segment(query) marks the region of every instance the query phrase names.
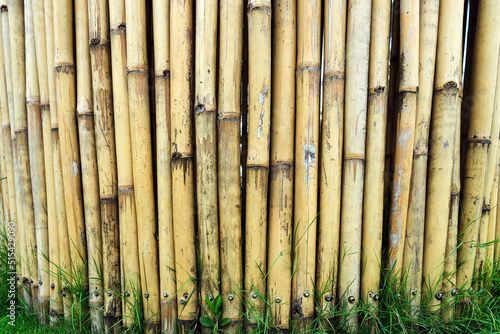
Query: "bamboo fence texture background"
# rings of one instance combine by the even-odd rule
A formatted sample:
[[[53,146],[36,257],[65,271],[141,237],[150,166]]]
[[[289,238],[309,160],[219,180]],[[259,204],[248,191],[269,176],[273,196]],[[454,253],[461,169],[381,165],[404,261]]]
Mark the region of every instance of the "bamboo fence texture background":
[[[196,328],[210,332],[210,309],[221,300],[225,331],[254,330],[267,315],[281,331],[304,329],[316,318],[324,329],[333,324],[336,307],[353,311],[344,319],[353,332],[358,328],[357,306],[362,303],[378,307],[382,275],[388,272],[405,286],[417,313],[421,304],[436,312],[446,300],[468,301],[461,291],[481,287],[481,273],[500,257],[500,216],[497,212],[500,162],[500,0],[181,0],[4,0],[0,2],[0,114],[3,132],[0,138],[1,207],[4,226],[16,226],[18,292],[47,322],[72,316],[76,302],[94,332],[113,332],[142,320],[147,332],[183,333]],[[459,310],[445,309],[442,315],[450,317]],[[79,284],[87,295],[76,294],[74,286]]]

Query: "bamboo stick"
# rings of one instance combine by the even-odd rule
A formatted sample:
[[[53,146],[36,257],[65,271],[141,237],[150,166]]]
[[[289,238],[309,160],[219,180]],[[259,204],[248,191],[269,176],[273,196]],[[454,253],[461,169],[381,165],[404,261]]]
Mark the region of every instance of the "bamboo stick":
[[[291,283],[290,278],[292,274],[293,194],[294,142],[289,138],[294,138],[295,114],[295,77],[296,55],[296,0],[274,2],[274,23],[273,46],[273,82],[274,99],[272,103],[271,132],[273,135],[271,139],[271,169],[269,197],[269,246],[267,258],[269,269],[268,283],[269,299],[271,303],[271,313],[275,326],[283,331],[288,330],[289,326],[289,316],[291,308]]]
[[[195,227],[193,146],[192,95],[191,79],[192,75],[193,23],[193,5],[191,0],[187,0],[183,4],[176,1],[171,1],[170,15],[170,62],[176,65],[171,68],[171,95],[170,104],[171,114],[172,166],[172,205],[175,209],[173,218],[176,271],[176,280],[178,308],[178,321],[181,332],[185,332],[195,322],[198,305],[195,280],[197,276],[196,253],[195,246],[192,241],[195,237]]]
[[[485,261],[486,264],[493,264],[495,259],[494,256],[495,243],[496,239],[495,237],[496,231],[496,226],[498,211],[498,201],[499,179],[499,173],[500,163],[498,160],[500,156],[500,151],[497,154],[497,160],[495,176],[492,189],[491,200],[491,208],[489,220],[488,227],[487,241],[488,245],[486,250]],[[498,149],[500,150],[500,145]]]
[[[105,331],[113,330],[122,312],[118,295],[120,288],[120,245],[118,225],[117,167],[114,122],[113,97],[112,90],[110,36],[109,25],[108,0],[90,0],[88,3],[90,50],[91,59],[93,99],[95,110],[95,135],[99,180],[100,212],[102,233],[103,269],[104,301]]]
[[[462,245],[458,251],[458,260],[461,264],[458,269],[457,278],[457,286],[467,288],[471,285],[474,271],[474,261],[476,254],[476,245],[480,225],[479,221],[482,214],[483,194],[488,151],[491,143],[491,128],[494,106],[494,90],[498,65],[500,38],[499,22],[497,15],[500,11],[500,2],[491,0],[480,2],[478,10],[478,19],[474,49],[475,53],[474,57],[473,76],[471,80],[471,94],[472,102],[470,111],[471,115],[466,145],[467,149],[464,177],[462,205],[463,213],[459,222],[459,233],[463,233],[461,238]]]
[[[382,262],[382,240],[384,204],[384,177],[386,133],[388,98],[388,78],[391,2],[382,0],[373,2],[372,6],[369,77],[368,86],[368,100],[366,140],[366,161],[365,178],[370,181],[365,184],[363,206],[363,243],[361,289],[361,297],[374,307],[376,307],[380,298],[380,270]]]
[[[170,80],[170,1],[163,1],[153,0],[154,55],[155,64],[156,110],[156,132],[157,144],[156,148],[158,200],[158,212],[159,242],[161,246],[159,250],[160,272],[161,314],[161,331],[168,333],[177,333],[177,306],[175,294],[176,289],[175,280],[174,237],[173,231],[172,182],[171,150]]]
[[[347,16],[346,65],[344,129],[344,140],[341,217],[340,251],[340,269],[338,285],[338,294],[343,301],[347,305],[346,309],[351,310],[357,305],[360,295],[361,240],[362,220],[363,190],[364,182],[365,148],[369,70],[370,25],[371,19],[372,1],[364,0],[349,8]],[[351,331],[356,331],[358,324],[356,316],[350,316],[347,321]]]
[[[17,166],[20,171],[19,183],[21,188],[20,194],[20,198],[22,202],[24,227],[26,234],[26,256],[27,266],[29,270],[29,282],[31,286],[32,299],[35,307],[38,305],[38,265],[36,255],[36,246],[35,221],[33,209],[33,200],[28,142],[28,122],[25,102],[26,96],[25,46],[24,41],[24,13],[23,2],[11,0],[8,2],[9,8],[9,18],[10,38],[12,77],[14,117],[14,129],[17,142]]]
[[[126,8],[127,36],[127,71],[129,96],[131,136],[135,198],[137,213],[138,237],[140,267],[145,321],[147,331],[156,332],[160,326],[159,305],[160,307],[159,292],[158,261],[157,252],[155,202],[154,197],[152,159],[152,149],[150,133],[149,99],[148,82],[146,32],[146,13],[145,2],[125,1]]]
[[[137,233],[138,229],[136,217],[132,162],[130,123],[130,118],[128,106],[128,95],[126,69],[127,65],[126,42],[125,7],[125,0],[111,0],[109,4],[112,57],[111,56],[114,108],[115,134],[117,143],[116,152],[118,176],[118,188],[120,235],[121,272],[122,292],[125,298],[122,298],[123,318],[124,327],[129,328],[136,320],[134,312],[137,306],[133,304],[136,299],[131,292],[135,291],[142,296],[139,269],[138,244]]]
[[[268,188],[270,122],[271,92],[271,1],[265,0],[249,0],[247,4],[248,26],[248,72],[249,88],[248,99],[249,103],[248,116],[248,151],[246,165],[246,211],[245,215],[246,227],[245,234],[246,238],[245,245],[245,286],[248,315],[248,324],[250,328],[255,327],[258,317],[262,316],[265,306],[266,288],[265,273],[267,272],[266,263],[267,204]]]
[[[425,240],[424,253],[422,294],[429,296],[429,306],[436,306],[441,303],[442,293],[441,289],[444,270],[448,229],[453,171],[454,143],[455,142],[458,108],[457,102],[459,91],[459,75],[462,64],[462,44],[463,4],[448,0],[442,0],[440,5],[439,28],[436,62],[436,72],[434,82],[433,109],[431,124],[429,171],[427,191]],[[454,15],[449,15],[450,11],[454,11]]]
[[[15,254],[19,254],[19,237],[16,224],[16,220],[11,220],[11,207],[15,204],[10,202],[15,199],[14,188],[10,189],[10,187],[14,187],[14,181],[12,165],[12,144],[10,138],[5,138],[3,126],[4,122],[3,117],[5,112],[5,116],[8,120],[8,106],[5,67],[3,50],[3,38],[0,38],[0,106],[1,110],[0,117],[2,120],[2,133],[0,136],[0,169],[3,177],[7,179],[2,182],[2,197],[4,218],[3,222],[5,231],[8,232],[8,227],[14,227],[14,232],[13,236],[15,244]],[[16,272],[18,278],[20,274],[20,264],[16,262]],[[7,11],[7,7],[0,3],[0,13]],[[18,279],[16,283],[19,289],[21,283]],[[3,36],[2,28],[0,25],[0,36]],[[10,127],[10,121],[6,122]],[[10,181],[9,179],[12,173],[12,178]],[[14,195],[13,199],[10,194]]]
[[[216,111],[217,107],[216,82],[216,52],[217,48],[212,46],[217,44],[217,1],[211,0],[197,0],[196,5],[195,64],[195,107],[196,164],[198,221],[198,237],[200,245],[201,279],[200,293],[202,310],[208,311],[209,307],[206,297],[213,300],[219,293],[218,277],[219,273],[219,240],[217,194],[217,148]],[[206,332],[210,328],[201,328]]]

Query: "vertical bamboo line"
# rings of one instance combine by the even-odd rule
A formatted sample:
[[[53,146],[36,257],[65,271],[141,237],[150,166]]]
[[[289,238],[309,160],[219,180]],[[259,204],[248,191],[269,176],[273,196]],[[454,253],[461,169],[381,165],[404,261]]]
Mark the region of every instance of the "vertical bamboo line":
[[[494,258],[495,241],[497,240],[495,237],[497,226],[496,226],[498,211],[498,192],[499,188],[500,156],[500,144],[499,146],[497,156],[497,160],[495,176],[493,185],[492,189],[491,200],[491,208],[488,227],[487,241],[488,245],[486,251],[485,259],[485,263],[490,264],[494,263],[495,257]]]
[[[8,227],[14,227],[15,254],[19,254],[19,237],[16,222],[16,212],[14,209],[14,221],[11,217],[11,208],[14,206],[12,201],[15,200],[14,190],[14,181],[12,165],[12,146],[11,139],[4,136],[5,129],[3,127],[6,122],[9,125],[8,131],[10,131],[10,121],[5,122],[3,118],[5,116],[8,120],[8,103],[4,57],[3,38],[1,38],[3,34],[2,27],[0,26],[0,110],[0,115],[2,127],[2,132],[0,136],[0,145],[1,173],[4,178],[1,189],[2,193],[4,219],[3,222],[5,231],[8,231]],[[1,25],[1,13],[6,12],[8,7],[3,4],[0,4],[0,23]],[[20,274],[20,264],[16,262],[16,272],[18,278]],[[16,280],[17,287],[20,288],[20,281]]]
[[[175,278],[174,238],[173,229],[172,184],[171,147],[170,74],[170,1],[154,0],[153,5],[154,54],[155,66],[155,82],[156,92],[155,96],[156,106],[156,126],[157,144],[156,148],[158,200],[158,216],[159,238],[160,283],[161,303],[161,330],[167,333],[177,333],[177,305],[174,292],[176,291]]]
[[[116,142],[116,151],[118,178],[118,190],[120,234],[121,275],[122,291],[124,298],[122,298],[123,318],[125,329],[138,320],[135,317],[135,299],[131,292],[136,291],[138,295],[142,295],[141,290],[138,250],[138,229],[136,215],[133,177],[130,124],[128,89],[126,69],[127,64],[126,41],[125,6],[125,0],[109,0],[111,46],[112,54],[111,60],[114,107],[114,118]]]
[[[241,318],[242,302],[242,296],[240,290],[243,286],[242,227],[242,205],[240,181],[240,143],[241,97],[242,48],[244,1],[223,0],[220,5],[219,50],[218,122],[218,188],[220,231],[220,254],[222,310],[222,317],[230,319],[229,327],[224,329],[231,333],[238,333]],[[247,90],[245,85],[242,90]]]
[[[274,75],[272,81],[274,96],[272,103],[271,132],[271,168],[269,196],[269,246],[267,260],[269,269],[268,284],[269,299],[271,303],[271,313],[275,326],[282,330],[288,330],[291,307],[291,289],[292,263],[293,203],[294,140],[295,131],[295,77],[296,55],[296,26],[297,22],[296,13],[296,0],[274,2],[273,64],[272,62]]]
[[[152,151],[150,130],[148,74],[146,34],[146,12],[145,3],[141,1],[126,0],[127,44],[127,70],[132,151],[135,200],[137,215],[139,255],[145,321],[147,331],[156,332],[160,326],[160,318],[159,309],[160,305],[159,294],[158,260],[157,253],[155,201],[154,197]]]
[[[377,306],[380,298],[380,272],[382,261],[382,240],[384,204],[384,179],[386,132],[388,100],[388,86],[390,25],[391,5],[390,1],[383,0],[376,1],[372,4],[370,55],[368,90],[368,105],[366,127],[366,157],[365,178],[370,181],[365,183],[363,205],[363,243],[361,289],[361,297],[373,306]]]

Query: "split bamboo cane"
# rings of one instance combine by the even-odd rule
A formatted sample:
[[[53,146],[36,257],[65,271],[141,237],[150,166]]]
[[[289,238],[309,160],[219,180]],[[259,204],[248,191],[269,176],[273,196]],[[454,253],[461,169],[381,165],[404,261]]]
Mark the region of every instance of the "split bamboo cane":
[[[294,138],[295,116],[295,77],[296,55],[296,0],[274,2],[273,67],[274,74],[272,83],[274,95],[272,103],[271,134],[271,168],[269,198],[269,245],[267,258],[269,270],[268,283],[269,299],[271,303],[271,313],[275,326],[283,331],[288,330],[291,304],[292,249],[293,219],[293,196],[294,142],[290,138]]]
[[[53,16],[54,22],[54,61],[58,123],[61,127],[59,129],[59,136],[61,165],[63,180],[68,236],[68,246],[70,251],[71,265],[70,278],[74,276],[87,277],[86,258],[87,246],[83,207],[81,182],[80,177],[80,150],[78,144],[78,133],[77,126],[75,74],[73,43],[74,38],[73,23],[73,6],[71,0],[53,1],[53,12],[58,14]],[[62,292],[66,315],[71,304],[72,296],[71,292],[64,285]],[[64,242],[59,245],[62,249]],[[59,226],[65,222],[60,221]]]
[[[124,328],[129,328],[136,320],[134,311],[136,307],[133,294],[134,290],[140,297],[142,295],[139,271],[138,242],[137,234],[138,229],[136,217],[132,162],[130,123],[130,118],[128,106],[128,95],[126,69],[127,65],[126,42],[125,7],[125,0],[110,0],[109,3],[111,44],[112,54],[111,60],[114,107],[115,134],[117,143],[116,150],[118,178],[118,190],[120,233],[121,277],[123,297],[122,302]]]
[[[9,0],[9,18],[11,59],[14,115],[14,129],[17,142],[17,166],[19,171],[20,199],[22,203],[23,212],[24,230],[26,234],[26,261],[29,272],[29,281],[31,288],[33,306],[36,307],[38,303],[38,267],[36,249],[36,244],[35,221],[33,209],[33,199],[29,157],[28,138],[28,122],[25,102],[26,96],[25,46],[24,39],[25,30],[24,23],[24,7],[21,1]]]
[[[196,163],[198,222],[198,237],[200,246],[200,260],[201,280],[200,293],[201,307],[207,317],[209,308],[206,297],[212,300],[219,294],[218,276],[219,272],[219,240],[217,194],[217,140],[216,117],[217,104],[216,85],[217,63],[217,48],[212,46],[217,45],[217,1],[211,0],[197,0],[196,5],[195,66],[195,119]],[[203,328],[203,331],[212,331],[208,328]]]
[[[406,225],[409,205],[410,185],[412,170],[413,153],[415,130],[417,95],[419,75],[419,0],[401,1],[400,56],[400,74],[398,98],[398,108],[397,125],[393,187],[391,203],[389,246],[390,251],[389,260],[389,267],[397,277],[401,277],[402,272],[404,245],[405,245]]]
[[[361,297],[375,308],[380,298],[380,270],[382,262],[382,251],[384,200],[384,179],[385,157],[386,131],[388,99],[388,78],[391,2],[384,0],[376,0],[372,4],[370,55],[368,94],[368,105],[366,125],[366,158],[365,177],[368,181],[364,188],[363,211],[363,243],[361,289]]]
[[[344,140],[341,218],[340,251],[339,255],[340,269],[338,284],[338,294],[345,304],[348,311],[356,307],[360,296],[361,243],[363,194],[365,161],[365,147],[369,76],[370,26],[372,6],[372,1],[362,0],[355,6],[350,5],[347,16],[346,63],[344,130]],[[348,324],[353,332],[357,330],[358,322],[356,316],[349,316]]]
[[[105,331],[113,331],[114,327],[122,313],[118,295],[120,288],[120,245],[118,224],[117,169],[112,88],[110,39],[108,5],[108,0],[89,0],[88,5],[88,19],[90,46],[93,99],[95,112],[94,122],[99,181],[100,211],[102,235],[102,258],[103,288],[106,293],[104,297],[104,319]]]
[[[139,256],[145,321],[147,331],[156,332],[160,326],[160,318],[159,309],[160,305],[158,267],[156,219],[153,180],[151,133],[150,128],[148,75],[146,33],[146,12],[145,3],[131,0],[126,0],[127,44],[127,69],[131,140],[132,146],[133,171],[135,198],[137,217]]]
[[[158,200],[158,215],[159,237],[160,284],[161,302],[161,331],[168,333],[177,333],[177,306],[175,293],[176,289],[175,280],[174,237],[172,220],[173,215],[172,198],[171,134],[170,95],[170,20],[170,1],[153,0],[154,53],[155,67],[156,134],[157,144],[156,148]]]
[[[471,80],[471,94],[472,102],[470,111],[471,115],[467,139],[466,164],[465,163],[462,205],[463,214],[459,222],[459,233],[463,234],[460,240],[462,244],[458,251],[458,260],[460,264],[457,275],[457,286],[467,288],[471,285],[474,271],[474,260],[476,256],[476,247],[482,211],[484,185],[488,152],[491,141],[491,128],[494,106],[495,95],[494,91],[498,66],[500,38],[500,21],[498,17],[500,10],[500,0],[487,0],[479,3],[478,14],[478,19],[474,49],[475,50],[473,72]]]
[[[430,153],[428,173],[425,231],[425,242],[423,258],[423,278],[422,293],[430,306],[436,306],[441,303],[442,295],[442,284],[446,255],[447,235],[449,219],[450,205],[453,171],[454,145],[455,141],[458,109],[459,75],[462,64],[462,42],[463,4],[453,0],[441,0],[439,20],[439,28],[436,61],[436,70],[434,82],[433,109],[431,122]],[[450,14],[453,10],[454,16]]]
[[[434,0],[430,1],[420,0],[419,35],[419,61],[417,105],[415,123],[411,179],[410,183],[406,235],[404,239],[403,269],[407,278],[408,295],[412,298],[411,305],[420,306],[424,247],[424,232],[426,208],[425,202],[426,198],[427,169],[429,149],[429,133],[433,96],[433,89],[438,33],[438,24],[440,0]],[[416,316],[417,307],[413,315]]]
[[[186,331],[195,323],[198,304],[196,287],[197,269],[195,244],[191,241],[195,239],[194,168],[192,104],[192,73],[193,61],[192,57],[193,43],[193,2],[188,0],[183,3],[176,1],[171,1],[170,20],[170,63],[175,64],[171,69],[171,96],[170,100],[171,118],[172,162],[172,205],[175,209],[173,215],[176,279],[178,310],[178,321],[181,333]]]
[[[223,0],[220,7],[219,60],[218,115],[218,170],[220,238],[221,294],[223,302],[222,318],[229,318],[230,322],[226,330],[230,333],[238,333],[240,325],[242,305],[241,301],[242,296],[240,291],[243,287],[242,228],[242,220],[240,176],[240,134],[241,110],[242,106],[247,104],[240,101],[242,94],[241,90],[243,19],[244,9],[244,1]],[[242,90],[247,90],[245,85]]]
[[[271,109],[271,16],[272,11],[271,0],[249,0],[247,4],[248,26],[248,68],[249,88],[248,99],[249,103],[248,114],[248,151],[246,165],[246,210],[245,219],[246,223],[245,238],[245,286],[248,315],[248,323],[249,329],[254,328],[258,317],[262,316],[265,308],[266,288],[265,273],[267,272],[266,259],[267,212],[269,157],[269,149]]]

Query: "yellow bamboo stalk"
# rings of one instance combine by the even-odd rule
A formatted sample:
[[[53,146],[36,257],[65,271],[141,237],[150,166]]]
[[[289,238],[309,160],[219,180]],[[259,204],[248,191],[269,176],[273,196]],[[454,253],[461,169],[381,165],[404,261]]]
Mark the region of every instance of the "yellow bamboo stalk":
[[[171,152],[170,77],[170,1],[153,0],[153,9],[154,48],[155,70],[156,133],[157,143],[156,147],[158,203],[159,242],[161,246],[159,250],[160,272],[161,314],[161,330],[166,333],[177,333],[177,306],[175,294],[176,289],[175,280],[174,237],[173,229],[172,184]]]
[[[111,0],[109,4],[112,57],[111,56],[115,130],[116,142],[120,144],[116,146],[116,152],[118,176],[118,190],[120,234],[121,276],[123,299],[122,297],[123,322],[126,329],[136,321],[134,312],[136,307],[132,293],[134,291],[141,295],[141,286],[139,272],[139,265],[137,232],[138,228],[136,218],[134,188],[133,180],[132,159],[130,128],[130,118],[128,106],[128,89],[126,71],[127,65],[126,42],[125,7],[125,0]]]
[[[363,194],[365,161],[365,148],[368,90],[369,77],[370,27],[372,6],[372,1],[363,0],[348,9],[347,24],[346,55],[346,71],[345,92],[343,174],[342,181],[341,226],[339,262],[340,260],[340,270],[338,284],[338,294],[345,304],[348,311],[354,309],[359,301],[360,293],[361,243]],[[349,316],[348,321],[351,330],[356,331],[358,324],[356,316]]]
[[[296,0],[274,2],[274,23],[273,46],[273,84],[274,97],[272,103],[271,131],[273,135],[271,141],[271,169],[269,197],[269,246],[267,258],[269,270],[268,285],[269,299],[271,303],[271,313],[276,327],[282,330],[288,330],[291,305],[291,283],[290,278],[292,274],[293,194],[294,144],[293,140],[294,136],[295,116],[295,77],[296,55]]]
[[[475,52],[474,56],[473,73],[471,80],[471,94],[472,102],[470,112],[471,114],[466,146],[467,148],[464,175],[462,206],[463,213],[459,222],[459,233],[463,234],[461,238],[462,245],[458,251],[458,260],[461,264],[458,269],[457,278],[457,286],[466,288],[470,286],[474,271],[474,260],[476,256],[478,236],[483,204],[483,197],[488,151],[491,143],[492,120],[493,116],[495,93],[494,89],[497,77],[500,37],[500,21],[497,16],[500,11],[500,2],[496,0],[487,0],[479,3],[476,36],[474,48]]]
[[[146,33],[146,12],[145,3],[141,1],[126,0],[127,44],[127,70],[130,113],[130,131],[131,135],[135,197],[135,201],[137,212],[138,238],[140,267],[145,321],[147,330],[155,332],[160,326],[160,319],[159,308],[160,304],[157,249],[156,230],[156,222],[152,160],[152,149],[150,131],[149,99]]]
[[[368,87],[368,105],[366,127],[366,157],[365,178],[370,181],[365,184],[363,207],[363,243],[361,289],[361,297],[374,307],[376,307],[380,298],[380,271],[382,260],[382,240],[384,204],[384,181],[385,155],[388,90],[389,50],[391,5],[389,1],[374,1],[372,5],[369,78]]]
[[[36,245],[35,221],[33,209],[33,200],[28,142],[28,122],[25,102],[26,96],[26,84],[24,30],[24,7],[22,2],[11,0],[8,2],[9,8],[9,20],[13,95],[14,119],[14,129],[17,142],[17,167],[20,172],[19,183],[21,188],[20,195],[23,211],[24,230],[26,231],[26,256],[27,266],[29,270],[29,280],[31,287],[32,299],[34,303],[38,304],[38,267],[36,255]]]
[[[269,155],[271,91],[271,15],[272,11],[271,0],[248,0],[247,5],[248,27],[248,68],[249,88],[248,99],[249,103],[248,114],[248,150],[246,162],[246,213],[245,276],[245,287],[248,315],[248,324],[251,328],[255,327],[258,317],[262,316],[265,306],[266,288],[265,275],[267,271],[266,262],[267,204],[269,161]]]
[[[12,163],[12,144],[10,138],[7,142],[6,140],[3,127],[4,123],[2,114],[5,113],[8,119],[8,108],[6,80],[3,50],[3,38],[0,38],[0,109],[0,117],[2,120],[2,132],[0,136],[0,169],[3,177],[8,179],[3,180],[1,189],[2,191],[3,212],[4,214],[3,225],[6,232],[9,227],[14,227],[13,236],[15,243],[15,253],[19,255],[19,238],[15,221],[11,220],[11,208],[13,205],[10,193],[12,193],[16,190],[8,188],[13,187],[14,178],[12,169],[8,170],[7,165],[9,164],[8,160],[10,159],[9,169]],[[7,7],[0,3],[0,13],[7,11]],[[20,274],[20,266],[18,262],[16,265],[16,271],[18,278]],[[1,25],[0,27],[0,36],[3,35]],[[20,287],[20,283],[18,279],[16,284]],[[12,181],[9,180],[11,173],[12,175]],[[7,147],[8,144],[11,150]],[[10,126],[10,120],[8,123]]]
[[[495,243],[496,237],[495,239],[496,230],[496,226],[498,211],[498,201],[499,179],[499,174],[500,164],[498,160],[497,162],[495,176],[493,185],[492,189],[491,200],[491,208],[489,220],[488,229],[487,241],[489,244],[486,250],[486,254],[485,259],[486,263],[492,264],[495,259],[493,255],[494,255]],[[500,151],[497,154],[497,160],[500,155]],[[500,145],[498,149],[500,150]]]
[[[241,74],[244,1],[223,0],[220,7],[219,74],[218,115],[218,170],[220,237],[221,294],[223,302],[222,318],[230,318],[230,324],[224,329],[231,333],[238,333],[241,318],[242,302],[241,290],[243,286],[242,241],[241,191],[240,182],[240,151],[241,93],[240,89],[241,79]]]

